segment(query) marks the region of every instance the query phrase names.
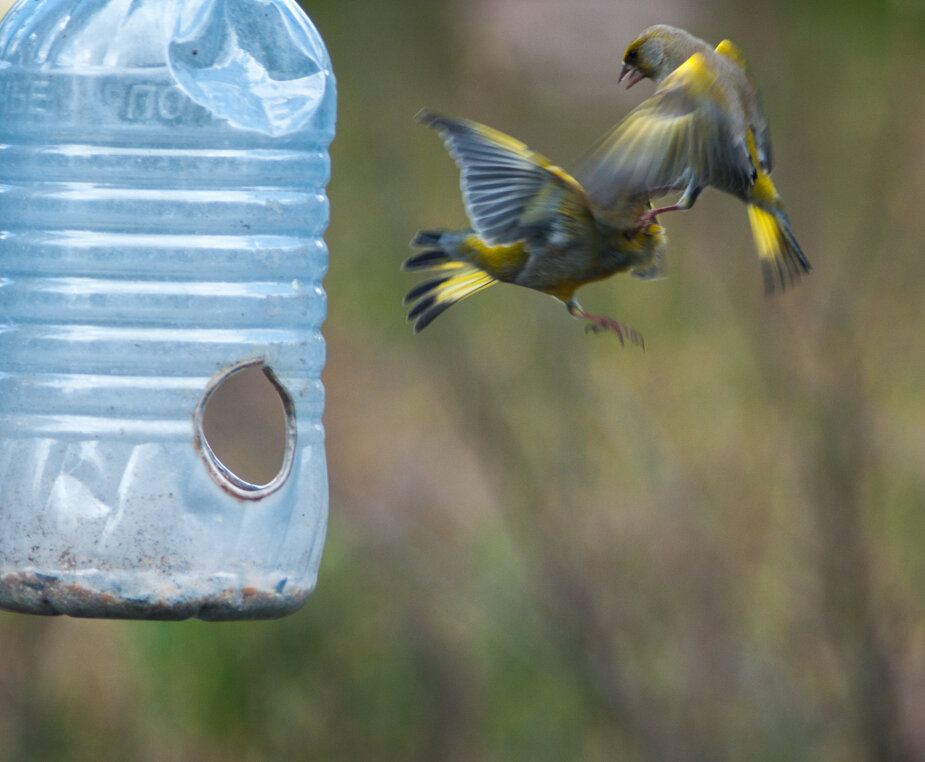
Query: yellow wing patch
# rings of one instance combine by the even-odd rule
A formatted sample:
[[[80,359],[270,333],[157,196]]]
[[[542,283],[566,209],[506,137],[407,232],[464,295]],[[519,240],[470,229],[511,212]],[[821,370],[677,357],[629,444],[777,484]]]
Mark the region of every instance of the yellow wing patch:
[[[462,267],[460,274],[453,277],[443,283],[435,292],[435,300],[437,304],[447,302],[454,303],[491,285],[496,281],[488,274],[470,267]]]
[[[696,97],[700,97],[708,93],[716,82],[716,72],[702,53],[695,53],[682,64],[670,75],[665,80],[659,89],[667,90],[671,87],[676,86],[684,88],[689,95]]]
[[[747,68],[744,56],[739,48],[735,44],[728,40],[723,40],[716,46],[715,51],[719,54],[735,62],[738,66],[744,70]]]

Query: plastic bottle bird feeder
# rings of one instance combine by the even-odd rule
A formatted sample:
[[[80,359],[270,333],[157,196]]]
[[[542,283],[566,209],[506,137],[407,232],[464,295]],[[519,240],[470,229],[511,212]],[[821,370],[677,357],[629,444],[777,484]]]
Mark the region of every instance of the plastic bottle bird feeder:
[[[297,609],[314,589],[327,524],[327,480],[321,416],[325,394],[320,378],[326,352],[320,329],[327,308],[321,283],[326,267],[328,145],[335,131],[335,84],[327,53],[314,27],[293,0],[20,0],[0,27],[0,607],[27,613],[100,617],[233,619],[283,616]],[[248,436],[272,418],[270,444]],[[250,465],[273,449],[272,468]]]

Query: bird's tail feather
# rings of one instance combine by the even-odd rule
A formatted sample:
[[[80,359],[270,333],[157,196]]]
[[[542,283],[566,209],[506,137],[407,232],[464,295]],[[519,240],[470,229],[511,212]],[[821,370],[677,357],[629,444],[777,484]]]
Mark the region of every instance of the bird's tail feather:
[[[748,204],[748,214],[753,236],[760,257],[766,293],[770,293],[779,288],[782,290],[793,284],[802,275],[809,272],[812,268],[794,237],[786,214],[780,203],[769,209],[753,204]]]
[[[444,311],[457,302],[494,284],[497,280],[477,266],[458,258],[460,235],[438,231],[420,231],[413,240],[411,246],[428,248],[408,258],[403,265],[403,269],[413,271],[428,271],[440,274],[435,278],[421,283],[409,290],[404,299],[405,304],[413,303],[407,317],[408,321],[415,321],[414,328],[415,333],[419,332]]]

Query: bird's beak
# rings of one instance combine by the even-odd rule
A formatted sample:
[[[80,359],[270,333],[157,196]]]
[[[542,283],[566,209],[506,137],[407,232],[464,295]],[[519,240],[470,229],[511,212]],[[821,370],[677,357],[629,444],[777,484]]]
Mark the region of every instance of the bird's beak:
[[[645,77],[639,69],[629,64],[624,64],[619,77],[618,82],[622,82],[625,78],[627,81],[626,87],[628,89],[643,79]]]

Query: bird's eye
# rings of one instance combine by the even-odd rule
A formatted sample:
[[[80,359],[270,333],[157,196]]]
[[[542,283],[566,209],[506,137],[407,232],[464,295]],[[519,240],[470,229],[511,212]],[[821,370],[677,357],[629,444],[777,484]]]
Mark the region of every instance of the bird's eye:
[[[627,61],[635,61],[638,56],[638,50],[634,48],[628,51],[625,57]]]

